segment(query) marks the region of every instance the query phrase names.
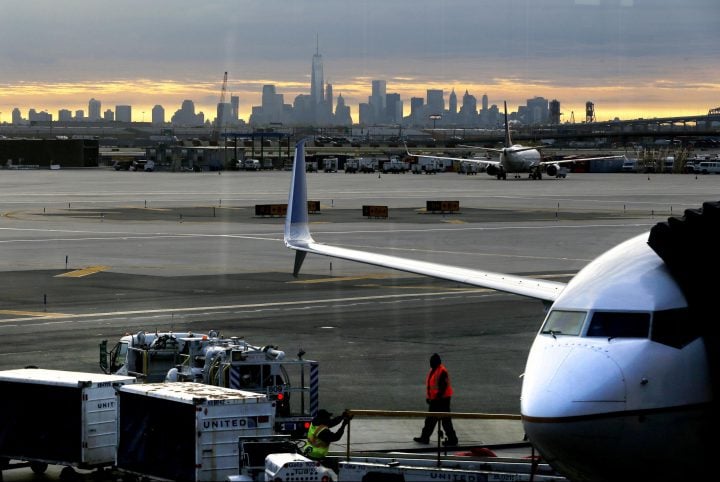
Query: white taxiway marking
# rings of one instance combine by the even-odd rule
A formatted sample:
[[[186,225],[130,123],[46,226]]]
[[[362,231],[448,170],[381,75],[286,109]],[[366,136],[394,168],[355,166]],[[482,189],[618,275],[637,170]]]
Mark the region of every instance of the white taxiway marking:
[[[52,317],[37,316],[7,319],[0,320],[0,324],[13,323],[20,321],[34,321],[23,325],[54,323],[65,323],[90,318],[102,318],[132,315],[139,315],[191,313],[216,312],[220,310],[235,310],[255,308],[284,307],[288,309],[301,310],[327,306],[328,304],[375,300],[389,300],[383,302],[396,302],[403,301],[408,298],[439,297],[452,295],[473,294],[494,291],[488,289],[478,288],[459,291],[443,291],[432,293],[407,293],[387,295],[353,297],[315,300],[304,300],[280,302],[248,304],[175,308],[167,308],[147,310],[139,310],[98,313],[70,314],[54,313]]]

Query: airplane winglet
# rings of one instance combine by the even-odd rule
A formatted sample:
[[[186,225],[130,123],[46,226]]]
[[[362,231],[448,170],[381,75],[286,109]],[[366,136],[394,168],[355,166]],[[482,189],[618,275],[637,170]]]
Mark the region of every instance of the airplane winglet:
[[[304,246],[313,241],[309,231],[308,220],[306,175],[304,146],[305,144],[305,138],[296,144],[292,175],[291,187],[288,200],[288,207],[285,224],[284,237],[284,241],[287,247],[296,249]],[[293,275],[297,276],[305,256],[305,251],[297,251]]]
[[[307,253],[306,251],[297,250],[296,252],[295,250],[295,259],[294,264],[293,275],[296,279],[297,278]]]

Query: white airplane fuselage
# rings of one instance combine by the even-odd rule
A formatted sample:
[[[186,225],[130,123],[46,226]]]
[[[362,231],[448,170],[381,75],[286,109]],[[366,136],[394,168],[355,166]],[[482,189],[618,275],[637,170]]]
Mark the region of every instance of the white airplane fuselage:
[[[541,161],[541,156],[539,151],[535,149],[528,149],[520,145],[514,145],[508,148],[504,148],[500,154],[500,164],[502,165],[506,172],[511,173],[527,172],[536,167]]]
[[[572,480],[661,480],[707,473],[711,450],[709,420],[712,397],[705,347],[702,338],[689,336],[685,298],[662,261],[647,244],[646,234],[628,240],[595,260],[574,277],[549,310],[547,319],[531,347],[523,380],[521,406],[524,428],[529,438],[547,460]],[[647,336],[613,336],[594,323],[596,319],[628,315],[641,319],[647,314]],[[549,321],[555,311],[578,315],[577,334],[550,333]],[[665,459],[671,467],[658,465]]]

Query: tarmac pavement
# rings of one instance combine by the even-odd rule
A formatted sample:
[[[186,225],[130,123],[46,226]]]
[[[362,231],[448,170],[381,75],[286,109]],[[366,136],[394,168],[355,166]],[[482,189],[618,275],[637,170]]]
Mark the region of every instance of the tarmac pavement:
[[[529,347],[544,316],[543,304],[529,299],[317,256],[308,256],[299,279],[290,276],[294,255],[282,245],[283,219],[254,217],[254,203],[286,202],[290,174],[285,172],[187,173],[140,173],[97,170],[59,171],[2,171],[0,188],[0,370],[26,366],[98,372],[98,342],[139,330],[220,330],[225,335],[244,336],[252,344],[276,344],[292,357],[300,347],[321,365],[321,406],[338,413],[345,409],[425,410],[423,384],[430,353],[439,352],[449,369],[456,394],[452,402],[454,411],[518,414],[522,372]],[[618,242],[645,231],[657,222],[719,197],[720,176],[616,174],[572,174],[566,179],[498,181],[485,175],[354,175],[317,173],[309,176],[309,196],[321,202],[321,214],[311,215],[311,227],[317,241],[473,268],[566,280],[595,257]],[[354,419],[351,425],[352,449],[422,449],[411,439],[419,435],[422,419]],[[523,441],[520,421],[457,421],[455,425],[461,444],[510,444]],[[425,214],[426,200],[460,200],[460,214]],[[389,219],[364,219],[362,204],[388,204]],[[27,470],[6,472],[5,480],[30,480],[33,476]],[[61,275],[93,267],[81,277]],[[51,470],[46,478],[55,480],[58,472]],[[342,451],[344,441],[332,446]]]

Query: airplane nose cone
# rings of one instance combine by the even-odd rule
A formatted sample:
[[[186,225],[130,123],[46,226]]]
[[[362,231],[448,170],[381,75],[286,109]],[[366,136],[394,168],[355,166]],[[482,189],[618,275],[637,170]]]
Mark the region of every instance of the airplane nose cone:
[[[581,343],[573,342],[572,344],[554,343],[547,343],[542,346],[533,348],[528,359],[528,367],[525,373],[522,392],[521,411],[524,417],[541,418],[575,417],[624,410],[626,399],[626,383],[621,369],[603,348]]]
[[[680,480],[710,480],[703,475],[715,469],[713,464],[712,441],[717,434],[710,422],[714,408],[678,407],[661,411],[651,410],[641,414],[634,410],[626,411],[626,383],[622,371],[604,347],[592,346],[580,340],[559,339],[538,339],[531,350],[523,384],[521,408],[524,428],[528,438],[546,461],[571,480],[586,482],[615,482],[619,480],[651,480],[660,482]],[[660,460],[668,460],[669,464],[656,464]],[[681,439],[683,443],[677,446],[672,442]]]
[[[606,419],[599,415],[610,412],[620,412],[625,409],[626,389],[624,377],[618,365],[603,349],[574,341],[567,343],[554,340],[539,347],[534,346],[528,359],[528,367],[523,384],[521,408],[524,428],[529,439],[549,463],[574,480],[606,480],[602,478],[585,479],[586,470],[598,474],[604,466],[611,464],[616,453],[600,454],[597,448],[606,444],[613,447],[621,440],[625,424],[623,419]]]

